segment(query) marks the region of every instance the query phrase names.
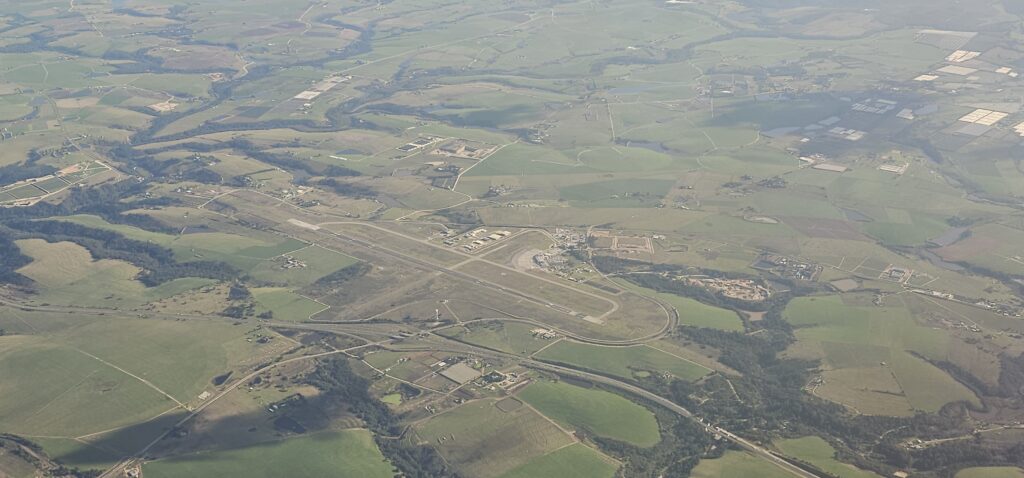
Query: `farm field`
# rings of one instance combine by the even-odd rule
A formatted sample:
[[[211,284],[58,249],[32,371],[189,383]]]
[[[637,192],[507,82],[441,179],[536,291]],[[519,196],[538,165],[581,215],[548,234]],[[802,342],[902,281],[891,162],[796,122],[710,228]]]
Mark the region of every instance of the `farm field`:
[[[99,432],[111,427],[124,426],[149,419],[177,406],[172,399],[112,367],[88,356],[73,347],[52,343],[35,337],[0,337],[3,343],[2,362],[4,370],[3,396],[12,398],[3,401],[2,427],[13,433],[25,433],[28,429],[49,436],[77,436]]]
[[[867,414],[908,415],[914,410],[934,411],[946,403],[958,400],[978,400],[972,392],[944,372],[911,353],[926,357],[946,357],[949,337],[937,330],[921,327],[914,322],[907,309],[896,306],[871,309],[846,305],[836,296],[797,299],[791,302],[785,313],[788,323],[802,327],[797,333],[798,342],[794,347],[795,354],[813,347],[822,352],[813,352],[830,366],[823,374],[826,383],[817,391],[818,395],[852,406]]]
[[[976,467],[964,469],[955,474],[956,478],[1018,478],[1024,475],[1024,469],[1015,467]]]
[[[96,321],[64,331],[54,336],[83,351],[94,355],[141,376],[181,402],[188,402],[208,387],[214,377],[238,366],[258,361],[260,357],[279,353],[289,345],[283,341],[263,344],[248,340],[257,333],[253,327],[235,326],[228,322],[214,322],[199,324],[189,324],[168,320],[125,319]],[[150,347],[157,347],[158,352],[144,352]],[[110,343],[119,343],[119,347],[111,347]]]
[[[649,447],[654,445],[660,440],[657,422],[653,414],[642,407],[610,392],[597,389],[587,389],[564,383],[540,381],[530,385],[516,396],[545,415],[566,426],[573,427],[601,436],[629,443],[639,447]]]
[[[252,269],[251,274],[259,280],[296,287],[306,286],[331,273],[358,262],[355,258],[316,246],[295,250],[282,253],[302,264],[296,267],[291,267],[279,260],[264,261]]]
[[[415,433],[426,443],[434,444],[440,453],[457,468],[473,476],[501,476],[554,450],[572,444],[573,438],[530,408],[522,407],[510,412],[503,411],[495,405],[495,401],[486,399],[468,403],[450,411],[432,418],[417,428]]]
[[[301,295],[295,293],[283,288],[256,288],[251,291],[257,303],[268,311],[272,313],[274,318],[281,320],[301,322],[309,319],[314,315],[327,309],[327,306]]]
[[[739,478],[753,476],[769,478],[779,478],[791,476],[790,474],[752,455],[738,451],[727,451],[721,458],[703,460],[691,471],[691,476],[695,478]]]
[[[479,322],[461,327],[457,326],[439,331],[442,335],[475,344],[508,352],[529,355],[551,344],[551,340],[537,337],[533,332],[536,326],[519,322],[495,320],[491,321]]]
[[[614,476],[617,468],[616,464],[612,463],[605,457],[585,445],[577,443],[563,448],[538,458],[501,476],[501,478],[530,478],[540,476],[570,476],[575,475],[599,478],[610,478]]]
[[[125,262],[106,259],[94,260],[87,249],[70,242],[49,243],[40,239],[28,239],[18,244],[23,252],[37,259],[21,269],[21,273],[47,288],[41,298],[56,303],[99,306],[113,303],[125,307],[131,307],[162,299],[210,284],[207,280],[192,278],[175,279],[155,287],[147,287],[136,279],[141,269]],[[96,294],[95,286],[99,282],[107,285],[104,296]]]
[[[782,1],[341,1],[0,0],[0,445],[0,476],[398,476],[443,478],[804,476],[770,457],[778,452],[838,478],[1018,475],[1024,418],[1024,105],[1024,8],[1018,0]]]
[[[702,303],[696,300],[674,294],[659,292],[641,287],[624,280],[616,280],[615,283],[636,293],[657,299],[675,308],[679,316],[679,323],[685,325],[717,329],[729,331],[744,331],[744,324],[735,312]]]
[[[779,441],[774,444],[787,455],[809,463],[829,473],[842,478],[878,478],[877,474],[857,469],[851,465],[841,463],[834,458],[835,450],[826,442],[818,437],[806,437]]]
[[[298,473],[304,476],[324,476],[384,478],[392,477],[392,467],[386,463],[368,431],[353,429],[287,439],[282,441],[255,445],[239,449],[230,449],[158,460],[145,464],[143,469],[147,476],[161,477],[242,475],[256,477],[271,477],[285,474]]]
[[[544,360],[581,366],[586,369],[630,379],[639,372],[662,373],[669,373],[683,380],[695,380],[707,374],[710,370],[698,364],[671,355],[651,347],[642,345],[626,347],[608,347],[584,344],[565,340],[543,350],[537,357]]]
[[[987,224],[971,229],[971,236],[961,241],[942,248],[936,252],[946,260],[956,262],[963,262],[1011,274],[1018,274],[1024,271],[1024,263],[1020,262],[1022,252],[1019,247],[1020,241],[1024,239],[1024,231],[1001,224]]]
[[[6,342],[2,364],[13,367],[5,373],[5,387],[22,390],[19,401],[5,401],[4,429],[15,431],[24,427],[42,431],[55,440],[47,444],[58,446],[53,453],[73,457],[86,463],[104,463],[111,456],[67,440],[152,419],[194,401],[216,375],[259,359],[261,355],[280,352],[282,343],[255,344],[247,340],[249,330],[224,323],[183,324],[175,321],[132,319],[111,317],[99,318],[79,317],[46,332],[46,337],[19,335],[0,338]],[[21,312],[26,324],[38,323],[36,331],[46,331],[48,317]],[[33,380],[43,380],[46,386],[27,387]],[[142,439],[157,429],[142,432]]]

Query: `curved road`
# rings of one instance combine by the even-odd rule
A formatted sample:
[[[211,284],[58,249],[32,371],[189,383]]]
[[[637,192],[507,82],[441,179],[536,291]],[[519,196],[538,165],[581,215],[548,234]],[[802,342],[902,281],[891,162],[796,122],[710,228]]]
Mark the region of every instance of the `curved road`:
[[[684,407],[668,399],[636,386],[609,377],[516,355],[459,342],[455,342],[465,349],[454,351],[469,352],[482,356],[488,356],[514,361],[531,368],[567,375],[614,387],[656,403],[684,418],[702,420]],[[794,475],[804,478],[821,478],[815,474],[802,469],[779,457],[769,450],[746,440],[722,428],[708,426],[708,430],[720,434],[749,451]],[[372,342],[348,349],[288,359],[253,372],[235,382],[210,400],[205,402],[176,424],[180,426],[199,414],[207,407],[238,386],[257,374],[282,364],[336,354],[348,354],[349,351],[376,345],[386,347],[392,340]],[[20,304],[5,298],[0,298],[0,304],[20,309],[60,313],[86,313],[92,315],[106,315],[125,314],[129,312],[115,309],[99,309],[53,306],[32,306]],[[345,324],[292,323],[268,321],[263,323],[274,326],[347,334],[343,331]],[[114,477],[163,439],[170,432],[166,432],[155,439],[133,456],[124,460],[105,472],[101,477]],[[156,313],[148,315],[155,317],[212,320],[236,320],[220,316],[184,315]],[[528,319],[510,319],[517,321],[547,326],[546,324]],[[570,337],[585,342],[600,344],[600,341],[578,337]],[[434,334],[431,329],[432,335],[446,341],[451,339]],[[377,333],[387,334],[386,329]],[[433,330],[439,330],[450,326],[444,326]],[[406,347],[403,351],[412,351]],[[364,323],[357,325],[368,326]]]
[[[666,398],[634,385],[609,377],[597,374],[490,349],[485,349],[461,342],[455,342],[466,349],[452,348],[452,352],[468,352],[482,356],[515,361],[527,367],[579,378],[613,387],[656,403],[684,418],[696,420],[706,427],[708,431],[722,435],[744,449],[798,477],[807,478],[823,478],[814,473],[801,468],[780,457],[770,450],[747,440],[725,429],[711,425],[707,425],[705,420],[694,414],[684,407]],[[425,347],[424,350],[436,351],[441,349],[434,347]],[[408,348],[395,349],[407,352],[415,350]],[[450,340],[442,336],[436,336],[442,339]]]

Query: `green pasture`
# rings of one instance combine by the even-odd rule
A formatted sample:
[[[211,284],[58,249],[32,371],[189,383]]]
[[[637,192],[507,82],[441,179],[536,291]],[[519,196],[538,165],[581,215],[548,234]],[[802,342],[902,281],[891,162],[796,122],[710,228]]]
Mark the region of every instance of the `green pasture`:
[[[219,450],[191,455],[175,456],[148,462],[142,467],[146,477],[165,478],[189,476],[194,477],[243,476],[255,478],[289,476],[327,476],[343,478],[390,478],[394,475],[393,468],[380,453],[369,430],[352,429],[321,433],[233,449]]]
[[[61,332],[57,336],[64,343],[94,355],[131,373],[140,376],[182,402],[189,402],[210,385],[212,378],[242,363],[247,363],[266,353],[273,353],[273,345],[265,345],[247,341],[247,327],[234,325],[227,321],[183,321],[148,319],[107,319],[88,322]]]
[[[135,378],[84,354],[74,347],[31,336],[0,337],[0,371],[5,379],[0,384],[0,396],[8,397],[0,405],[0,427],[8,432],[18,434],[74,437],[146,420],[177,406],[174,402]]]
[[[478,322],[459,327],[459,326],[444,329],[438,332],[442,335],[473,344],[512,353],[528,355],[552,343],[552,340],[547,340],[535,337],[531,330],[544,327],[519,322],[494,320],[496,321]]]
[[[83,306],[132,307],[159,300],[214,283],[212,280],[191,277],[172,280],[154,287],[147,287],[135,278],[142,270],[129,263],[112,259],[94,260],[86,248],[70,242],[48,243],[41,239],[28,239],[17,242],[23,254],[33,258],[33,262],[19,269],[19,273],[31,279],[41,286],[39,300]],[[103,293],[97,293],[96,284],[104,284]]]
[[[690,476],[694,478],[746,478],[750,477],[769,478],[788,478],[792,476],[790,473],[760,458],[745,452],[729,450],[722,457],[713,459],[702,459],[699,463],[691,472]]]
[[[543,360],[569,364],[597,372],[631,379],[637,372],[669,373],[683,380],[695,380],[709,373],[710,369],[698,364],[666,353],[645,345],[622,347],[609,347],[585,344],[564,340],[543,350],[537,357]]]
[[[657,444],[660,439],[657,421],[653,413],[641,406],[627,399],[613,393],[597,389],[589,389],[561,382],[539,381],[530,385],[516,396],[528,403],[545,415],[564,425],[605,437],[629,443],[639,447],[649,447]]]
[[[585,207],[652,207],[658,205],[674,183],[674,180],[651,179],[624,179],[622,180],[611,180],[566,187],[559,190],[561,199],[567,200],[571,205]]]
[[[696,300],[675,294],[660,292],[644,288],[622,279],[615,279],[615,283],[639,294],[654,298],[675,308],[679,316],[679,324],[705,328],[710,328],[729,331],[744,331],[745,327],[738,314],[733,311],[705,304]]]
[[[258,266],[261,262],[305,247],[307,243],[289,238],[283,239],[269,234],[259,233],[244,236],[238,234],[219,232],[202,232],[179,235],[174,235],[148,231],[132,226],[112,224],[96,216],[84,215],[54,217],[55,220],[65,220],[90,227],[110,230],[121,234],[130,239],[150,242],[172,249],[180,261],[201,260],[218,260],[247,271]]]
[[[573,443],[573,438],[528,407],[520,407],[507,413],[496,407],[494,400],[485,399],[470,402],[433,417],[416,427],[416,433],[424,442],[436,448],[446,460],[458,470],[469,476],[476,476],[484,478],[497,477],[529,463],[537,458]]]
[[[814,345],[822,351],[817,353],[833,370],[874,368],[882,378],[891,374],[897,380],[895,392],[913,408],[924,411],[934,411],[950,401],[965,400],[977,403],[977,399],[972,392],[940,369],[917,357],[913,353],[935,360],[947,360],[950,339],[944,331],[919,325],[906,308],[898,306],[877,307],[847,305],[837,296],[803,297],[792,300],[784,313],[785,319],[795,326],[798,343],[794,346],[797,350]],[[857,395],[861,385],[854,380],[847,383],[832,381],[826,385],[825,393],[831,393],[832,398]],[[903,410],[892,409],[892,414],[904,414]],[[858,375],[840,375],[852,379]]]
[[[32,438],[33,442],[41,446],[48,456],[67,466],[84,470],[95,469],[107,469],[113,466],[120,460],[120,456],[112,451],[69,438]]]
[[[823,439],[813,436],[776,441],[775,445],[785,454],[811,464],[839,478],[879,478],[877,474],[861,470],[851,465],[840,462],[835,458],[835,450]]]
[[[618,466],[599,452],[581,443],[576,443],[535,459],[500,476],[500,478],[524,478],[577,476],[591,478],[613,478]]]
[[[272,312],[274,320],[294,321],[299,322],[308,320],[314,314],[326,309],[325,305],[291,291],[285,288],[265,287],[250,289],[260,307]]]
[[[963,469],[956,473],[955,478],[1020,478],[1024,477],[1024,469],[1017,467],[973,467]]]

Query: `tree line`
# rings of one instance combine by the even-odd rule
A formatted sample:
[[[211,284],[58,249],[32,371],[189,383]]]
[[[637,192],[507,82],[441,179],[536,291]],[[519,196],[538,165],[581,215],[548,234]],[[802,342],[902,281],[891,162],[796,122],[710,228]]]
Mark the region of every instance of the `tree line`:
[[[747,325],[759,329],[753,334],[681,325],[676,331],[677,339],[719,351],[718,361],[742,374],[737,377],[716,374],[698,383],[656,376],[634,379],[641,386],[667,397],[719,425],[755,441],[768,444],[779,435],[795,437],[813,435],[824,437],[837,451],[840,460],[887,475],[898,469],[912,468],[942,476],[951,476],[957,469],[973,465],[1024,465],[1024,446],[978,440],[958,440],[923,449],[908,449],[903,443],[910,438],[943,438],[970,434],[974,428],[969,413],[975,406],[965,402],[950,403],[935,413],[918,413],[909,417],[864,416],[852,413],[840,405],[804,392],[804,387],[821,371],[819,361],[783,357],[783,353],[795,340],[792,328],[782,314],[792,297],[813,293],[817,289],[795,281],[779,279],[790,287],[790,293],[777,295],[765,303],[764,319]],[[612,257],[599,256],[592,259],[596,267],[606,273],[618,273],[641,286],[694,298],[717,306],[736,307],[701,288],[687,287],[663,276],[658,272],[681,272],[681,267],[670,265],[656,265]],[[948,363],[935,363],[979,392],[992,397],[1019,397],[1024,389],[1024,357],[1003,356],[998,386],[982,386]]]
[[[305,381],[322,391],[326,399],[322,402],[342,407],[362,420],[373,433],[378,446],[386,458],[407,478],[459,478],[456,472],[450,468],[436,450],[428,446],[416,445],[402,438],[394,438],[403,434],[400,419],[384,404],[370,394],[370,381],[354,372],[345,358],[332,357],[321,361],[313,372],[306,376]]]
[[[0,256],[0,282],[31,288],[32,281],[15,271],[31,262],[31,258],[21,253],[14,240],[38,237],[52,242],[69,241],[77,243],[90,250],[94,257],[126,260],[146,270],[139,278],[145,285],[152,286],[177,278],[195,274],[199,277],[220,278],[239,273],[233,268],[223,263],[210,261],[178,263],[170,250],[146,242],[130,240],[116,232],[88,227],[64,221],[57,221],[49,218],[79,214],[96,215],[111,223],[129,225],[154,232],[173,233],[175,229],[149,215],[125,213],[130,210],[165,206],[175,203],[171,198],[144,198],[145,184],[130,180],[84,189],[76,189],[60,204],[42,202],[26,207],[0,208],[0,249],[6,252]]]
[[[129,239],[116,232],[93,228],[65,221],[53,220],[18,220],[5,222],[2,226],[9,230],[8,236],[16,239],[39,238],[52,242],[70,241],[85,247],[94,258],[121,260],[137,266],[143,270],[136,278],[149,288],[176,279],[190,277],[198,277],[219,280],[229,280],[239,276],[240,272],[232,266],[218,261],[201,261],[179,262],[175,259],[173,251],[152,243]]]

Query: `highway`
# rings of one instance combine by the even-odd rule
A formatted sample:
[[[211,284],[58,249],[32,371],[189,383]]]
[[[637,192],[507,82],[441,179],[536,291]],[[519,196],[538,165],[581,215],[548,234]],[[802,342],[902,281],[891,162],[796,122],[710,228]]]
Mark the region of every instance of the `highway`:
[[[528,367],[600,383],[649,400],[685,418],[697,420],[703,424],[707,422],[675,402],[631,384],[612,378],[588,372],[459,342],[451,342],[459,344],[458,351],[515,362]],[[384,246],[319,227],[315,232],[329,234],[334,238],[348,244],[376,251],[421,268],[487,287],[545,307],[552,307],[550,302],[452,268],[474,260],[481,260],[490,264],[494,263],[477,257],[463,254],[467,259],[452,267],[436,264]],[[533,324],[553,330],[557,333],[579,342],[608,346],[625,346],[641,344],[659,339],[675,328],[678,318],[677,311],[666,307],[657,300],[648,299],[663,309],[667,319],[663,327],[658,331],[643,337],[619,340],[596,339],[561,330],[546,323],[523,317],[516,317],[512,320]],[[265,325],[310,330],[361,337],[360,334],[389,335],[394,332],[361,321],[320,323],[308,322],[300,324],[272,321],[261,321]],[[766,460],[793,475],[804,478],[819,478],[815,474],[798,467],[781,458],[769,450],[718,427],[705,425],[709,431],[727,438],[746,450]],[[129,315],[133,312],[112,309],[88,309],[66,306],[28,306],[11,300],[0,298],[0,304],[23,309],[60,313],[70,313],[94,315]],[[131,457],[127,458],[100,476],[113,477],[132,465],[168,435],[169,431],[156,438]],[[187,422],[232,390],[267,368],[252,372],[233,383],[178,422],[178,426]],[[268,366],[272,368],[285,363],[342,353],[371,346],[388,346],[392,340],[373,341],[363,338],[368,343],[353,348],[288,359]],[[236,320],[225,317],[189,314],[146,313],[149,317],[158,318],[196,320]],[[375,229],[436,247],[438,246],[394,231],[371,225]],[[330,249],[323,244],[277,230],[279,234]],[[433,333],[450,325],[424,331],[449,343],[449,339]],[[579,292],[614,303],[617,310],[618,302],[584,291]],[[579,289],[543,278],[537,278],[575,291]]]
[[[816,474],[796,466],[767,449],[741,437],[725,429],[711,425],[707,425],[708,421],[696,415],[686,408],[666,398],[639,387],[610,377],[568,367],[549,363],[530,358],[460,342],[454,342],[450,339],[432,332],[441,328],[434,328],[430,332],[432,336],[450,344],[442,347],[432,346],[424,346],[423,351],[444,351],[458,353],[466,353],[489,358],[515,362],[529,368],[555,373],[609,386],[653,402],[684,418],[698,421],[711,433],[717,433],[735,443],[745,450],[766,460],[793,475],[804,478],[823,478]],[[406,352],[415,351],[415,348],[405,347],[393,350]],[[306,329],[311,328],[307,323],[300,327]],[[386,349],[391,349],[386,345],[381,346]]]
[[[685,418],[697,420],[699,419],[687,409],[672,401],[641,388],[604,376],[546,363],[531,359],[520,360],[524,366],[571,376],[614,387],[651,401]],[[817,475],[794,465],[776,455],[769,450],[742,438],[722,428],[713,426],[707,426],[708,431],[720,434],[746,450],[758,456],[783,469],[793,475],[805,478],[822,478]]]
[[[445,325],[427,331],[430,335],[453,345],[446,350],[515,362],[527,367],[574,377],[613,387],[653,402],[685,418],[707,423],[684,407],[666,398],[631,384],[605,376],[533,359],[460,342],[452,342],[446,337],[434,334],[433,332],[450,326]],[[355,347],[287,359],[252,372],[236,381],[199,406],[175,425],[180,427],[228,393],[257,375],[274,367],[300,360],[313,359],[336,354],[346,354],[359,349],[377,346],[387,348],[394,340],[389,340],[371,341]],[[388,330],[365,323],[299,323],[264,321],[264,325],[362,337],[359,334],[391,334]],[[709,425],[708,431],[722,435],[748,451],[768,461],[795,476],[806,478],[820,478],[819,476],[796,466],[781,458],[769,450],[742,438],[727,430]],[[126,310],[81,308],[66,306],[35,306],[22,304],[7,298],[0,298],[0,304],[20,309],[57,313],[74,313],[94,316],[125,315]],[[106,478],[119,476],[169,434],[169,429],[149,443],[132,456],[123,460],[100,476]],[[151,317],[158,318],[197,320],[236,320],[220,316],[186,315],[155,313]],[[584,337],[573,338],[588,343],[601,343]],[[513,319],[521,322],[545,324],[527,319]],[[424,350],[442,351],[446,348],[424,347]],[[403,347],[403,351],[415,350]]]
[[[634,385],[609,377],[542,361],[461,342],[454,342],[449,338],[433,333],[449,326],[442,326],[427,331],[434,337],[450,344],[443,347],[425,345],[421,350],[428,351],[445,351],[459,353],[467,353],[483,357],[515,362],[529,368],[556,373],[610,386],[653,402],[682,417],[699,421],[710,433],[718,433],[748,451],[768,461],[793,475],[805,478],[822,478],[817,475],[794,465],[767,449],[749,441],[725,429],[711,425],[705,425],[708,421],[702,419],[684,407],[666,398]],[[305,324],[281,324],[282,327],[338,333],[322,326],[307,323]],[[403,347],[394,351],[412,352],[418,349]],[[390,349],[387,343],[380,343],[383,348]],[[352,330],[351,334],[358,334],[362,330]],[[343,330],[345,326],[340,324],[335,326]]]

